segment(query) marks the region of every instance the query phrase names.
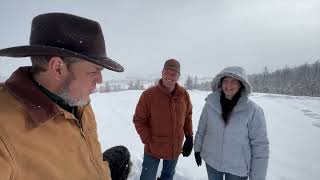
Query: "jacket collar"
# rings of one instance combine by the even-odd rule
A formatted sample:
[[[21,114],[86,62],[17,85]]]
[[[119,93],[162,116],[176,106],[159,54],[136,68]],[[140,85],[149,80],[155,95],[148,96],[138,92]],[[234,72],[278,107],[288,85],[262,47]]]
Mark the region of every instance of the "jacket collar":
[[[76,117],[76,112],[77,106],[70,106],[64,99],[57,95],[53,93],[41,85],[37,82],[32,79],[32,80],[44,94],[48,97],[56,104],[63,109],[71,113],[75,114]]]
[[[21,67],[17,69],[5,83],[5,84],[12,93],[25,107],[30,115],[32,120],[37,124],[40,124],[45,122],[58,114],[63,113],[52,100],[42,92],[39,88],[31,79],[30,67]]]

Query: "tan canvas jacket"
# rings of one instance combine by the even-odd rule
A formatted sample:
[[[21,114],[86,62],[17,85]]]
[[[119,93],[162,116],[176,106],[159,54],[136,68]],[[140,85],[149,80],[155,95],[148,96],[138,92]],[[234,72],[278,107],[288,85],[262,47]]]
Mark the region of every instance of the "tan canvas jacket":
[[[100,145],[98,141],[95,117],[90,105],[80,108],[78,113],[80,118],[76,119],[74,115],[62,109],[54,103],[44,94],[39,89],[29,78],[29,68],[25,67],[17,70],[5,83],[0,85],[0,180],[86,180],[111,180],[110,171],[107,162],[102,161],[102,155]]]

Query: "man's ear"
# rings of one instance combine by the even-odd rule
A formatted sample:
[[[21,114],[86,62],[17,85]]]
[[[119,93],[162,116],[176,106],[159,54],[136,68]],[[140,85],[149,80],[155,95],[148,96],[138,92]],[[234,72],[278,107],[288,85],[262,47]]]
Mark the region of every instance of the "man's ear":
[[[59,80],[63,78],[62,77],[64,76],[64,73],[63,73],[65,69],[64,70],[65,66],[65,65],[61,57],[53,56],[55,57],[51,57],[48,63],[48,70],[53,79]]]

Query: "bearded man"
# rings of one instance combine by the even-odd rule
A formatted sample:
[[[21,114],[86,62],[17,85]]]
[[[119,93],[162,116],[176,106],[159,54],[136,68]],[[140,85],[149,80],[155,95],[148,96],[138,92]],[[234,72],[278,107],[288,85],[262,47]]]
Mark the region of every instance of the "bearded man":
[[[32,67],[19,67],[4,84],[0,84],[0,176],[2,180],[17,179],[30,179],[34,180],[53,179],[82,179],[99,180],[125,179],[130,170],[130,156],[128,150],[122,146],[114,148],[103,154],[98,140],[96,122],[90,103],[89,95],[95,91],[96,85],[102,83],[102,76],[101,72],[104,68],[121,73],[124,70],[122,66],[106,56],[105,44],[101,28],[98,22],[70,14],[60,13],[49,13],[37,16],[33,19],[31,28],[30,45],[7,48],[0,50],[0,56],[17,57],[31,57]],[[108,157],[117,158],[117,168],[107,161],[116,162]],[[123,172],[118,174],[112,172]],[[117,153],[113,155],[107,153]]]

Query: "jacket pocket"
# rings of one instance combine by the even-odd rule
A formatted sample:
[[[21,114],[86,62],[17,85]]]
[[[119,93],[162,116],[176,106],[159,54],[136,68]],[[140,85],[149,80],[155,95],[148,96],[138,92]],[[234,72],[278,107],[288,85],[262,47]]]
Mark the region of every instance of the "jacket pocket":
[[[242,149],[242,145],[236,143],[232,141],[230,142],[224,142],[222,149],[222,160],[225,164],[225,166],[230,168],[239,170],[242,169],[242,171],[246,169],[246,164],[244,158],[243,150]]]
[[[151,153],[157,156],[164,157],[166,157],[170,155],[171,154],[170,151],[172,148],[173,147],[170,147],[169,141],[167,136],[152,136],[151,143],[149,144],[149,148]]]
[[[249,175],[250,169],[250,163],[251,159],[250,152],[248,149],[247,151],[245,147],[242,147],[242,151],[244,159],[246,166],[247,172]]]
[[[208,133],[208,131],[207,131],[203,138],[203,140],[201,150],[201,154],[203,157],[203,159],[209,162],[217,162],[221,161],[222,157],[221,156],[221,144],[219,144],[218,135],[217,133],[212,131]]]

